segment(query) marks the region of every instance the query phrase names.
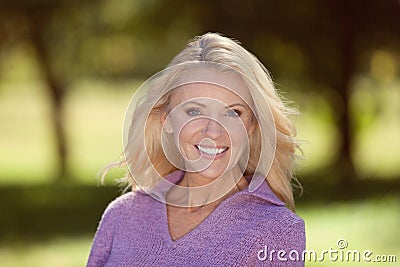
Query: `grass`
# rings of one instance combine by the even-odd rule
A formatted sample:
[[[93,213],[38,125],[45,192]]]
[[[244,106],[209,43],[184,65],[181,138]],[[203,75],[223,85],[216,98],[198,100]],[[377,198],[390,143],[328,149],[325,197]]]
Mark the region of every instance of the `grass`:
[[[400,196],[385,196],[385,197],[354,202],[321,205],[317,204],[300,207],[298,213],[306,221],[307,245],[307,250],[315,250],[318,256],[322,250],[336,249],[340,251],[337,244],[339,239],[347,240],[348,246],[345,250],[358,250],[361,252],[365,250],[370,250],[374,253],[372,258],[376,255],[397,255],[397,263],[383,263],[349,262],[333,262],[327,259],[322,262],[309,262],[307,266],[397,266],[400,259],[400,244],[398,226],[400,223],[400,208],[398,204],[400,200]]]
[[[338,262],[332,262],[328,260],[321,262],[307,262],[306,266],[319,266],[323,267],[336,266],[375,266],[382,267],[397,266],[400,259],[400,241],[398,237],[398,225],[400,225],[400,208],[398,204],[400,200],[400,196],[387,196],[377,199],[371,199],[359,202],[341,203],[335,203],[323,205],[317,203],[298,206],[298,214],[306,221],[307,249],[318,252],[330,248],[337,249],[337,240],[343,238],[348,242],[348,249],[363,251],[367,249],[372,251],[374,255],[397,255],[397,263],[392,263]],[[34,242],[16,242],[0,245],[1,266],[8,267],[30,266],[34,265],[44,267],[57,266],[64,267],[84,266],[88,256],[93,236],[71,236],[67,237],[56,237],[46,241]]]
[[[46,267],[55,266],[62,267],[85,266],[89,253],[92,237],[86,236],[82,236],[80,237],[58,237],[46,242],[28,243],[16,243],[11,245],[0,247],[0,251],[1,265],[4,267],[14,267],[37,266]]]

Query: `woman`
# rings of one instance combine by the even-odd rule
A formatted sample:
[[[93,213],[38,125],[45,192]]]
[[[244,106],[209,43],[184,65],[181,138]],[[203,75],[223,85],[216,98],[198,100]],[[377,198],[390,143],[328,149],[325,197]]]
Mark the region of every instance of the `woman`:
[[[294,111],[286,107],[276,91],[265,67],[251,54],[233,40],[213,33],[208,33],[194,39],[171,62],[167,68],[149,79],[140,87],[132,100],[125,120],[124,143],[124,159],[109,166],[104,173],[111,167],[126,166],[129,171],[126,178],[133,191],[123,195],[112,202],[104,213],[95,237],[87,266],[303,266],[302,253],[305,248],[304,222],[294,212],[294,202],[291,184],[296,150],[298,146],[294,138],[296,130],[288,118]]]

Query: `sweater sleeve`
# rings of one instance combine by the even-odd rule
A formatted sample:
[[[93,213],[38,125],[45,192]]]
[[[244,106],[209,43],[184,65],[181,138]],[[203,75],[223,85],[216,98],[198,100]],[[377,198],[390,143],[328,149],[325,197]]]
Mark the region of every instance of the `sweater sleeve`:
[[[259,248],[257,252],[257,260],[255,266],[263,266],[286,267],[304,267],[303,252],[305,250],[306,244],[305,230],[304,221],[300,219],[281,231],[274,231],[270,234],[258,240]]]
[[[103,214],[95,235],[87,264],[87,267],[97,267],[105,265],[110,255],[113,239],[114,233],[114,229],[115,225],[114,224],[115,218],[113,214],[115,213],[115,209],[111,203],[107,208]]]

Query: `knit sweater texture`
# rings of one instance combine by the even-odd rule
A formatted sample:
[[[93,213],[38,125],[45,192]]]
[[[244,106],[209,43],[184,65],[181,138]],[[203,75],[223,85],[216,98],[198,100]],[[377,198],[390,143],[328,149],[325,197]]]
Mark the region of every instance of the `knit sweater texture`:
[[[166,204],[156,199],[143,191],[130,192],[119,197],[109,204],[103,215],[94,238],[87,265],[88,267],[107,266],[251,266],[304,266],[301,256],[305,248],[305,233],[303,220],[287,208],[284,203],[275,195],[265,181],[253,193],[246,189],[236,193],[226,199],[203,221],[195,228],[184,236],[174,241],[169,233]],[[170,182],[176,184],[183,178],[183,171],[175,171],[164,178]]]

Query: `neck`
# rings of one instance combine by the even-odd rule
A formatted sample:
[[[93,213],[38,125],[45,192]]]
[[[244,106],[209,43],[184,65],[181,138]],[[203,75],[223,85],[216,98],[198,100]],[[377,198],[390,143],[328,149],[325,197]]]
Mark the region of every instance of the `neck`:
[[[187,172],[178,184],[180,188],[173,191],[168,195],[174,199],[179,199],[180,205],[188,208],[192,211],[202,207],[212,205],[212,206],[217,205],[227,198],[235,193],[244,189],[248,186],[248,183],[239,170],[239,168],[235,168],[217,179],[208,178],[203,176],[199,173],[193,173]]]

